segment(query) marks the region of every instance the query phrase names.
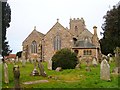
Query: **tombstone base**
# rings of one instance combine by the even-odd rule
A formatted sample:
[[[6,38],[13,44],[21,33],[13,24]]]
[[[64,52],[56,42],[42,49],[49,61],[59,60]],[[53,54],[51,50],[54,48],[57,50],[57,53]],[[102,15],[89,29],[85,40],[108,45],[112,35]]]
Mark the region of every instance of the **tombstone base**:
[[[39,73],[35,68],[30,75],[35,76],[39,76]]]

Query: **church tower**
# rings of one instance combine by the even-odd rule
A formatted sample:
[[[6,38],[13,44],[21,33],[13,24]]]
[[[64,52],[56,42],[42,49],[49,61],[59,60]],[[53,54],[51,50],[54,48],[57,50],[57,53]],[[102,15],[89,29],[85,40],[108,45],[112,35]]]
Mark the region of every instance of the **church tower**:
[[[83,18],[79,19],[78,17],[77,19],[73,18],[75,19],[70,19],[70,24],[69,22],[70,26],[70,31],[73,35],[74,37],[78,37],[81,32],[84,31],[85,27],[85,22]]]

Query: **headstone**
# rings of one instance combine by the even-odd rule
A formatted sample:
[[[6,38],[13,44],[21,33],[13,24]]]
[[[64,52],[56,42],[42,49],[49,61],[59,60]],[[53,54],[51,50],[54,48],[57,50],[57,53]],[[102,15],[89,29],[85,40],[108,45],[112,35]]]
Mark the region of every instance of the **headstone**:
[[[92,64],[95,68],[98,64],[96,58],[93,58]]]
[[[88,57],[86,60],[86,66],[89,67],[90,66],[90,62]]]
[[[8,66],[4,61],[3,65],[4,63],[4,81],[7,85],[9,82],[9,78],[8,74],[9,76],[8,71]]]
[[[114,61],[113,57],[109,57],[109,63],[112,63]]]
[[[75,69],[80,69],[81,67],[79,62],[75,67]]]
[[[22,66],[25,67],[26,61],[24,58],[22,61]]]
[[[106,59],[105,59],[101,62],[100,71],[100,79],[110,81],[110,67]]]
[[[18,56],[16,58],[16,63],[19,61]]]
[[[51,58],[48,62],[48,69],[51,70],[52,70],[52,62]]]
[[[40,75],[44,77],[48,76],[47,75],[45,71],[44,72],[44,67],[40,61],[38,63],[38,67],[40,71]]]
[[[22,56],[22,65],[24,68],[26,63],[25,56],[25,51],[23,51]]]
[[[13,69],[14,79],[15,88],[16,90],[20,90],[20,84],[19,80],[20,76],[19,66],[18,65],[14,65]]]
[[[62,71],[62,67],[57,67],[55,71],[60,72],[58,71]]]

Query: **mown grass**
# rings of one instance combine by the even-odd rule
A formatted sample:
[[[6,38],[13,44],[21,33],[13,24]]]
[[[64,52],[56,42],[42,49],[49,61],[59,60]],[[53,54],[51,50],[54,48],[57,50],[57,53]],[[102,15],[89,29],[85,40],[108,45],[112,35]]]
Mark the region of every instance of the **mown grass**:
[[[52,71],[47,69],[47,63],[45,62],[43,62],[45,70],[48,76],[51,76],[55,78],[51,78],[39,76],[30,76],[31,71],[32,73],[33,68],[33,64],[29,63],[26,63],[26,66],[24,67],[23,68],[21,63],[17,63],[20,67],[20,74],[21,72],[20,79],[20,84],[22,88],[118,88],[118,79],[120,80],[120,76],[119,79],[118,76],[113,74],[111,74],[111,81],[105,81],[100,79],[100,66],[99,64],[96,68],[92,66],[91,65],[91,70],[93,71],[89,72],[86,72],[85,69],[86,66],[83,64],[82,63],[82,68],[80,69],[67,69],[60,72],[57,72],[53,70]],[[2,80],[2,87],[5,88],[7,87],[12,88],[14,87],[14,83],[13,72],[12,70],[14,65],[12,64],[8,64],[9,72],[9,79],[10,83],[8,85],[3,82],[4,80],[4,76]],[[36,80],[47,80],[50,82],[42,83],[28,85],[22,84],[25,82],[31,81],[35,81]],[[109,65],[111,66],[110,70],[112,73],[112,71],[115,66],[115,64],[113,63]]]

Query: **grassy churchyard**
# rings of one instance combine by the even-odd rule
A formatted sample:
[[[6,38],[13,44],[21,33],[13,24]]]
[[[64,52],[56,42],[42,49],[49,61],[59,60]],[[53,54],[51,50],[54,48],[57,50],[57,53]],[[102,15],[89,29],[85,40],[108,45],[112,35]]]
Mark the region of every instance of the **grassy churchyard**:
[[[87,72],[85,69],[86,65],[84,64],[82,64],[81,69],[69,69],[58,72],[57,72],[53,70],[48,70],[47,68],[47,64],[46,62],[42,62],[44,66],[44,68],[48,76],[47,77],[37,76],[30,76],[30,74],[32,71],[34,67],[34,65],[28,62],[27,62],[25,67],[22,67],[22,65],[19,61],[19,63],[16,63],[19,65],[20,69],[20,86],[23,88],[118,88],[118,80],[120,77],[118,78],[119,77],[117,75],[111,74],[111,81],[105,81],[100,79],[100,64],[96,67],[90,66],[91,68],[91,72]],[[8,86],[3,82],[4,80],[4,78],[2,74],[2,87],[5,88],[13,88],[14,86],[13,70],[13,66],[15,66],[12,64],[8,64],[9,74],[9,82]],[[47,82],[42,82],[34,84],[25,84],[23,83],[31,81],[35,81],[38,80],[47,80]],[[115,63],[114,62],[110,64],[110,71],[111,73],[114,67],[115,67]],[[4,70],[2,69],[4,68],[0,69],[1,70]],[[0,65],[2,65],[1,63]],[[3,75],[3,71],[2,72]]]

